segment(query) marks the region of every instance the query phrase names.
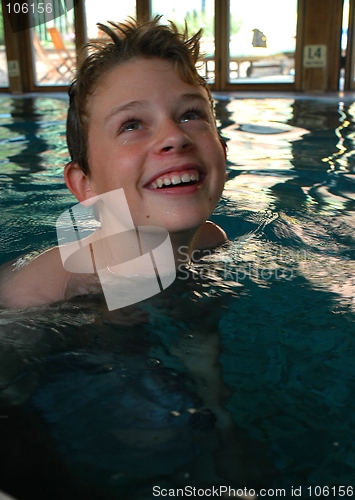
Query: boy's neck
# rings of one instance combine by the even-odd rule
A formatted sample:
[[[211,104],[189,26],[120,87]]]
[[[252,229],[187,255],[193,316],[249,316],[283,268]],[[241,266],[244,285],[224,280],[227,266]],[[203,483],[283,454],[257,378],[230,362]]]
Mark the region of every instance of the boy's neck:
[[[174,255],[176,267],[183,265],[188,265],[190,261],[192,253],[196,249],[196,245],[201,228],[198,229],[184,232],[174,233],[170,233],[170,237]]]

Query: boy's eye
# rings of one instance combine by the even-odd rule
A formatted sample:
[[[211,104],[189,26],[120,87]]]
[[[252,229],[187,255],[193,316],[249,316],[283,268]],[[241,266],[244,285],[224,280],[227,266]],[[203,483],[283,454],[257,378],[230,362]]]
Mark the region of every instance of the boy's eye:
[[[120,129],[120,132],[124,132],[137,130],[141,127],[141,123],[139,121],[135,120],[131,120],[123,124]]]
[[[203,119],[204,118],[204,114],[202,111],[198,110],[189,110],[182,115],[180,122],[185,123],[183,122],[187,122],[193,120]]]

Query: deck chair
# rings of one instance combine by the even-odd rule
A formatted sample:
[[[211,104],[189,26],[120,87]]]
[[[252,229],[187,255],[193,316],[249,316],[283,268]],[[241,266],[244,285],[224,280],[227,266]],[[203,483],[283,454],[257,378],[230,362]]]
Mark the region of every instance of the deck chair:
[[[61,82],[68,83],[68,79],[58,68],[57,62],[50,58],[47,50],[43,46],[36,32],[33,31],[32,37],[35,50],[37,55],[39,59],[46,67],[47,71],[41,78],[37,83],[41,83],[47,81],[58,83]]]
[[[46,28],[50,36],[55,49],[58,56],[59,62],[57,69],[59,71],[63,74],[71,77],[76,68],[76,59],[71,55],[64,42],[60,33],[56,27]]]

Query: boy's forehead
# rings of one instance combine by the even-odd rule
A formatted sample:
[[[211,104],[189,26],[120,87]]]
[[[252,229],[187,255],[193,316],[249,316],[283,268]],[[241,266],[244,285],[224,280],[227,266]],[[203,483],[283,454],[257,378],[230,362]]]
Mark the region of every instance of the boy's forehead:
[[[134,95],[136,91],[143,91],[148,97],[156,87],[163,85],[165,91],[172,93],[178,89],[189,97],[193,94],[200,94],[200,97],[210,101],[209,91],[198,81],[198,75],[196,71],[196,78],[189,82],[182,78],[178,69],[168,60],[156,58],[135,58],[130,60],[117,64],[110,69],[98,82],[92,94],[90,94],[94,97],[109,90],[114,90],[120,88],[122,96]],[[191,90],[182,91],[183,87]]]
[[[123,104],[119,104],[119,105],[110,110],[105,118],[105,123],[118,114],[122,112],[128,111],[143,110],[150,107],[151,103],[147,100],[141,99],[143,100],[129,100]],[[175,103],[180,106],[180,105],[199,102],[205,105],[209,106],[209,102],[207,96],[203,96],[198,93],[187,93],[185,94],[181,94]]]

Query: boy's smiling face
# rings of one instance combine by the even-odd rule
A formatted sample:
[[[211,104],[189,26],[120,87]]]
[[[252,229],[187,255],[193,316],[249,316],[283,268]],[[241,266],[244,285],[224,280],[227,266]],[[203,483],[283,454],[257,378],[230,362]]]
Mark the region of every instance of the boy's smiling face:
[[[135,225],[155,225],[164,227],[171,233],[198,229],[212,213],[221,195],[225,179],[225,151],[219,139],[206,90],[201,85],[191,85],[183,82],[168,61],[157,59],[137,59],[116,66],[102,79],[88,102],[89,123],[88,128],[88,161],[90,169],[89,177],[82,176],[75,193],[80,201],[120,188],[124,190]]]

